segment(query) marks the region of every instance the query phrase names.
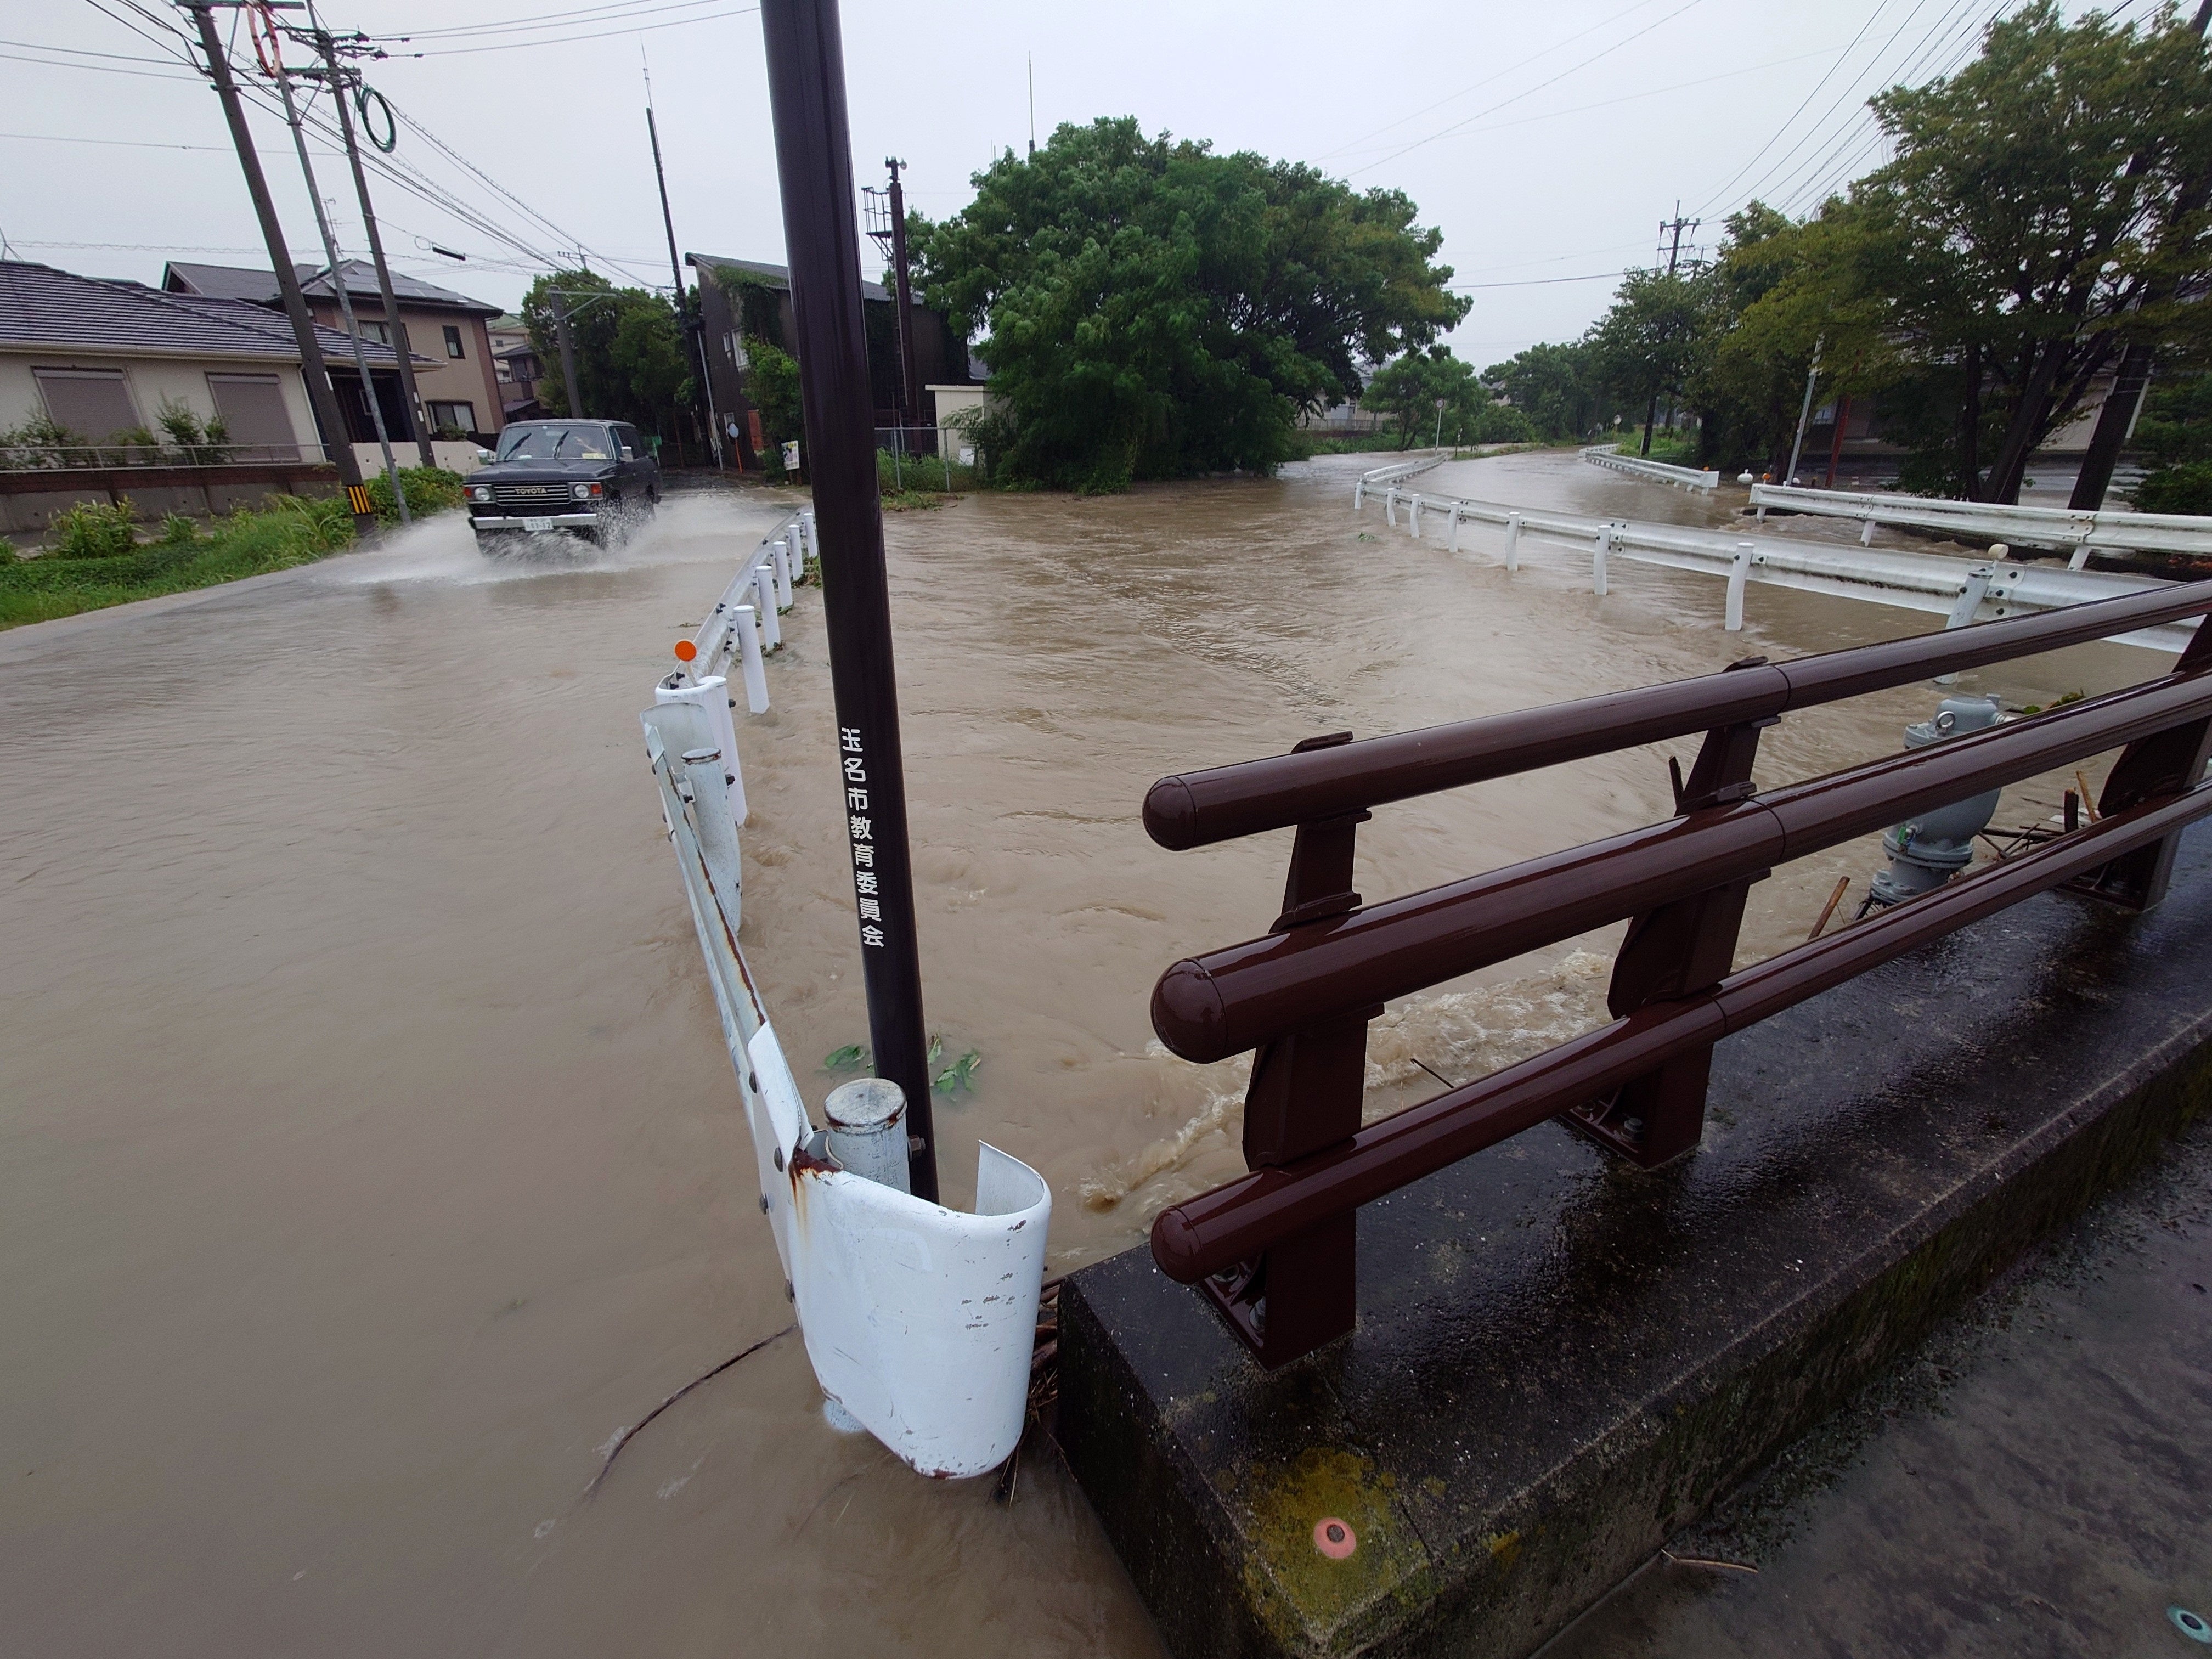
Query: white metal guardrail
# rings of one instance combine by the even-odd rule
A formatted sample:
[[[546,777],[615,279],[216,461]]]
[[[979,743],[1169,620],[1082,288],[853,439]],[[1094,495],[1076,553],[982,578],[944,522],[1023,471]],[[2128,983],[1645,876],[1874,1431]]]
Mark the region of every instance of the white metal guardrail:
[[[1421,537],[1423,512],[1447,519],[1450,550],[1459,550],[1462,526],[1471,521],[1504,528],[1505,567],[1517,570],[1523,538],[1534,538],[1588,550],[1595,593],[1607,592],[1608,561],[1615,557],[1724,577],[1724,627],[1741,628],[1744,592],[1753,581],[1945,615],[1948,628],[2171,585],[2149,577],[1953,558],[1937,555],[1842,547],[1818,547],[1762,537],[1521,508],[1455,496],[1405,490],[1389,483],[1381,489],[1388,521],[1395,526],[1403,505],[1412,536]],[[2177,653],[2187,645],[2191,629],[2186,625],[2158,627],[2118,636],[2118,641]]]
[[[808,1352],[833,1423],[864,1428],[914,1468],[936,1477],[975,1476],[1000,1466],[1018,1445],[1026,1420],[1030,1363],[1051,1208],[1049,1187],[1029,1165],[985,1144],[979,1150],[975,1212],[962,1214],[842,1165],[836,1137],[812,1122],[738,941],[742,918],[739,829],[744,819],[722,678],[711,675],[684,697],[661,697],[641,716],[647,750],[753,1146],[758,1191]],[[752,627],[742,595],[751,572],[763,568],[757,553],[700,634],[700,661],[726,660],[726,633]],[[895,1164],[904,1170],[902,1126]]]
[[[1610,444],[1582,447],[1579,453],[1583,461],[1635,477],[1682,487],[1686,489],[1711,491],[1720,483],[1717,471],[1687,468],[1620,454]]]
[[[1862,545],[1869,543],[1876,525],[1936,532],[2073,552],[2069,568],[2080,571],[2100,551],[2159,552],[2212,556],[2212,518],[2112,511],[2078,512],[2065,508],[2015,506],[1875,493],[1848,492],[1757,483],[1749,496],[1762,521],[1768,509],[1860,520]]]
[[[1355,483],[1353,505],[1356,511],[1361,507],[1367,494],[1380,487],[1388,487],[1433,469],[1449,459],[1449,452],[1438,451],[1394,464],[1365,471]]]

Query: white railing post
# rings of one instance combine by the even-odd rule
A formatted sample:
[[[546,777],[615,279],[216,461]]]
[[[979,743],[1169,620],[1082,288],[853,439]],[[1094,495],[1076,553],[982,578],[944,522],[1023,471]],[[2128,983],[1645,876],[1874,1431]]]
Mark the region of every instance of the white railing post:
[[[746,820],[747,810],[738,748],[731,714],[726,678],[721,675],[706,675],[695,683],[672,686],[664,684],[655,687],[655,705],[684,703],[701,708],[724,761],[725,784],[732,823],[740,825]]]
[[[1409,516],[1410,535],[1416,540],[1420,538],[1420,518],[1423,498],[1419,492],[1413,492],[1411,496],[1411,506]]]
[[[1355,482],[1353,506],[1356,514],[1364,507],[1364,495],[1365,486],[1365,480],[1364,476]]]
[[[814,513],[811,507],[800,510],[796,519],[800,544],[799,564],[793,574],[793,581],[804,583],[806,562],[810,556],[818,562],[820,556]]]
[[[1458,503],[1455,502],[1449,511],[1449,551],[1456,554],[1460,546],[1460,531],[1462,521],[1462,509]]]
[[[793,604],[791,575],[791,548],[787,539],[781,538],[770,544],[770,556],[775,592],[776,605],[779,611],[790,611]]]
[[[2075,571],[2084,570],[2087,568],[2092,550],[2091,547],[2085,544],[2074,549],[2069,562],[2069,569]]]
[[[1724,612],[1724,630],[1740,632],[1743,625],[1744,600],[1748,573],[1754,552],[1754,544],[1741,541],[1738,544],[1728,574]]]
[[[1859,544],[1863,546],[1870,546],[1875,526],[1875,520],[1869,517],[1863,520]]]
[[[1395,511],[1398,492],[1395,483],[1388,489],[1385,495],[1386,511],[1386,523],[1391,527],[1395,527],[1397,523]]]
[[[772,651],[781,648],[781,638],[773,577],[767,565],[763,563],[754,567],[753,587],[766,650]]]
[[[755,715],[767,712],[770,706],[756,609],[752,605],[735,606],[732,625],[738,636],[742,679],[746,690],[749,710]]]
[[[1517,571],[1518,557],[1518,544],[1522,527],[1522,516],[1518,511],[1509,514],[1507,519],[1505,548],[1506,568],[1510,573]]]
[[[1613,525],[1606,524],[1598,532],[1593,558],[1593,592],[1595,596],[1603,597],[1607,593],[1607,556],[1611,548],[1614,532]]]

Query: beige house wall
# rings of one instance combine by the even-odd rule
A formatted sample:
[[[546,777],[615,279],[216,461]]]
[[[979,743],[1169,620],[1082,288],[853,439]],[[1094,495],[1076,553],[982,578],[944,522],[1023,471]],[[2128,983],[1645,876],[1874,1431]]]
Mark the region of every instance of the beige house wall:
[[[475,313],[401,304],[398,310],[409,337],[417,392],[423,403],[467,401],[474,406],[478,432],[495,434],[504,424],[487,319]],[[317,321],[335,330],[343,330],[343,319],[335,302],[318,301],[312,308]],[[384,322],[385,315],[380,301],[354,297],[356,319],[363,322]],[[461,329],[465,356],[458,360],[447,357],[443,330],[449,325]]]
[[[46,410],[33,371],[40,368],[122,371],[140,422],[159,434],[158,417],[164,401],[183,405],[204,422],[218,413],[207,379],[208,373],[276,374],[295,441],[310,454],[317,448],[316,428],[299,365],[256,357],[167,356],[149,352],[110,352],[9,347],[0,349],[0,426],[14,428]],[[107,434],[84,434],[96,441]]]

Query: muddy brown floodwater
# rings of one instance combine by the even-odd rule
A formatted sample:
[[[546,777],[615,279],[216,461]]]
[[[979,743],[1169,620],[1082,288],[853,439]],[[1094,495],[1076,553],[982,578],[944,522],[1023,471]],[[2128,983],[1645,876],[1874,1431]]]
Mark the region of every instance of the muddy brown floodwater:
[[[1146,1617],[1079,1498],[1040,1467],[1002,1508],[984,1481],[934,1486],[824,1425],[802,1346],[786,1337],[692,1394],[636,1439],[590,1501],[581,1496],[617,1431],[788,1316],[707,986],[641,751],[636,710],[780,501],[755,495],[682,496],[629,549],[482,558],[451,520],[277,578],[0,635],[0,1584],[12,1650],[79,1655],[928,1653],[1152,1654]],[[1152,1042],[1145,1010],[1152,978],[1177,956],[1260,933],[1276,911],[1289,836],[1176,855],[1147,842],[1138,807],[1158,774],[1277,751],[1317,732],[1381,732],[1917,630],[1935,617],[1754,586],[1742,635],[1721,631],[1718,582],[1623,562],[1597,601],[1583,562],[1535,543],[1510,579],[1480,531],[1455,556],[1350,512],[1351,458],[1259,479],[1138,489],[1121,497],[981,496],[889,521],[929,1018],[951,1054],[981,1053],[972,1090],[939,1101],[947,1192],[965,1200],[981,1137],[1036,1165],[1054,1183],[1053,1272],[1136,1243],[1158,1208],[1236,1172],[1237,1067],[1189,1067]],[[834,1083],[820,1057],[866,1036],[841,829],[819,591],[803,589],[771,675],[775,710],[740,726],[747,788],[745,945],[811,1104]],[[1668,809],[1663,750],[1644,750],[1382,810],[1362,833],[1360,887],[1379,898],[1654,820]],[[1372,1046],[1377,1109],[1417,1097],[1420,1061],[1463,1079],[1595,1019],[1615,929],[1390,1009]],[[1721,523],[1732,509],[1538,454],[1459,464],[1433,483],[1495,500]],[[1892,750],[1937,694],[1918,686],[1790,718],[1767,738],[1759,778],[1776,783]],[[1875,854],[1864,842],[1779,872],[1753,893],[1746,957],[1801,939],[1839,873],[1862,892]],[[2152,653],[2094,646],[1966,678],[2020,703],[2124,684],[2162,664]],[[2062,780],[2008,792],[2000,823],[2046,817]]]

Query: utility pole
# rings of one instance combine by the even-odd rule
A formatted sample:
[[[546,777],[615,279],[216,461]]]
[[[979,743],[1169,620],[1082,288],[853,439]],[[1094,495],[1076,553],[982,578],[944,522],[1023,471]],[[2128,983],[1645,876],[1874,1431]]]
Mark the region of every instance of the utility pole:
[[[708,443],[719,471],[723,468],[722,436],[713,398],[709,359],[704,338],[703,317],[695,313],[688,303],[666,188],[653,105],[648,68],[646,72],[647,104],[646,114],[674,284],[675,301],[681,325],[691,339],[700,369],[700,392],[705,407]]]
[[[1826,340],[1823,335],[1817,337],[1815,349],[1808,372],[1801,412],[1788,467],[1781,482],[1786,488],[1794,481],[1812,405],[1814,390]]]
[[[376,392],[368,364],[365,349],[352,308],[349,287],[304,139],[303,125],[291,86],[291,78],[280,57],[275,75],[294,140],[348,336],[401,525],[409,526],[411,520]]]
[[[348,493],[358,532],[373,531],[374,521],[320,348],[242,111],[225,52],[213,21],[211,4],[204,0],[191,4],[209,71],[222,106],[270,259],[285,312],[301,354],[303,377],[317,425],[326,436],[326,449]]]
[[[836,0],[763,0],[761,11],[794,314],[809,465],[822,549],[827,626],[838,738],[836,781],[848,826],[872,1052],[878,1073],[899,1085],[908,1113],[911,1192],[934,1201],[938,1185],[893,647],[866,349],[841,28]]]
[[[580,397],[569,318],[563,293],[557,289],[549,289],[548,296],[555,321],[566,390],[569,418],[583,418]]]
[[[1676,273],[1684,230],[1696,228],[1701,221],[1686,221],[1681,215],[1680,200],[1678,199],[1675,217],[1670,222],[1662,222],[1659,228],[1661,235],[1664,238],[1671,230],[1672,239],[1667,265],[1667,276],[1671,279]],[[1659,390],[1656,386],[1647,411],[1640,452],[1643,456],[1648,457],[1650,449],[1659,398]],[[1670,400],[1669,421],[1672,427],[1673,413]]]
[[[409,337],[398,309],[373,207],[346,95],[348,76],[340,69],[336,40],[321,27],[310,0],[308,14],[317,45],[324,60],[325,80],[337,106],[342,136],[350,167],[386,317],[391,343],[398,356],[399,380],[421,465],[428,469],[437,465],[432,441],[414,376]]]
[[[905,164],[897,159],[885,158],[890,175],[889,195],[898,343],[905,413],[910,420],[919,421],[921,405],[913,329],[912,303],[900,169]]]

